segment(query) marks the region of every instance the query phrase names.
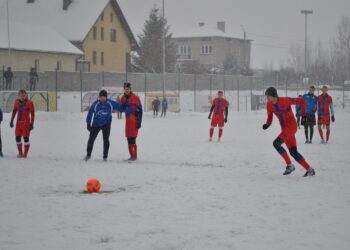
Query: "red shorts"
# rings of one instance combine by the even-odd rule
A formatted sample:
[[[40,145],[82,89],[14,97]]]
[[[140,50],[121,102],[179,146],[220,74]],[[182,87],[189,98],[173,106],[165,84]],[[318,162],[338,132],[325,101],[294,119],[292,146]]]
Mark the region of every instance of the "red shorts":
[[[288,148],[295,147],[297,146],[295,135],[296,131],[292,130],[288,130],[290,131],[282,131],[278,137],[278,138],[282,139],[284,143],[285,143]]]
[[[328,125],[326,126],[330,125],[330,119],[331,121],[330,116],[331,115],[325,115],[321,116],[318,116],[318,125]]]
[[[212,118],[211,123],[211,127],[224,127],[224,117],[222,116],[215,116],[215,114]]]
[[[30,124],[25,122],[17,122],[15,132],[16,137],[21,137],[19,136],[28,137],[30,136]]]
[[[137,117],[134,115],[129,115],[126,119],[125,136],[128,138],[136,138],[138,136],[137,121]]]

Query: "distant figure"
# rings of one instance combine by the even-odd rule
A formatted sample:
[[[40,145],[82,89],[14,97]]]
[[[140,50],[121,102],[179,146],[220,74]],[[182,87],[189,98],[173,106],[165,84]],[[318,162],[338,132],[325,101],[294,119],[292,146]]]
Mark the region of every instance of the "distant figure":
[[[298,128],[300,129],[300,121],[302,116],[302,112],[301,105],[297,104],[295,105],[295,109],[297,121]],[[301,98],[304,96],[300,95],[297,97]]]
[[[160,106],[160,102],[159,97],[155,97],[157,98],[153,100],[152,104],[153,114],[153,118],[157,118],[158,116],[158,114]]]
[[[3,119],[3,113],[0,107],[0,157],[3,157],[2,148],[1,132],[1,123]]]
[[[314,131],[314,127],[316,124],[316,116],[315,114],[317,110],[317,97],[314,95],[315,89],[314,85],[309,87],[309,92],[303,96],[303,98],[306,104],[306,112],[307,114],[305,124],[301,124],[304,126],[305,130],[306,143],[311,144],[312,142]],[[309,130],[310,132],[310,137],[309,134]]]
[[[334,111],[333,103],[332,98],[328,93],[328,87],[323,85],[322,90],[322,94],[318,96],[317,101],[318,121],[318,128],[321,139],[321,143],[328,143],[330,135],[330,121],[335,122]],[[326,140],[324,140],[323,132],[322,127],[326,127]]]
[[[13,73],[10,66],[6,69],[8,70],[3,73],[3,76],[5,80],[4,85],[4,89],[6,90],[10,90],[12,89]]]
[[[166,113],[168,108],[168,102],[166,98],[164,97],[162,101],[162,110],[161,117],[165,117],[164,118],[166,117]]]
[[[122,112],[118,111],[117,112],[117,119],[122,119]],[[119,95],[118,94],[116,101],[117,103],[121,104],[121,99]]]
[[[31,68],[29,76],[30,90],[31,91],[35,91],[36,89],[36,85],[38,81],[38,75],[35,68]]]

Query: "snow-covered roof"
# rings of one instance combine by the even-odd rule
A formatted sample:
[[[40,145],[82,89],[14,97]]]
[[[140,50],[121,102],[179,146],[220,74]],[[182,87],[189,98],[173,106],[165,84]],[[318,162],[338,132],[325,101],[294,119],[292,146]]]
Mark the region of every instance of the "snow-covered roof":
[[[228,38],[243,39],[241,38],[237,38],[239,37],[238,35],[225,32],[222,31],[216,28],[208,26],[201,26],[203,27],[198,27],[194,29],[185,31],[183,32],[173,34],[173,38],[192,38],[211,37],[219,37]]]
[[[39,23],[44,23],[53,28],[69,40],[72,41],[82,41],[93,26],[104,8],[108,5],[109,0],[73,0],[71,4],[69,5],[68,10],[63,10],[63,0],[35,0],[34,3],[29,3],[25,0],[9,0],[10,19],[12,20],[24,22]],[[6,16],[6,13],[0,13],[0,16]],[[5,1],[4,0],[0,0],[0,3]]]
[[[70,42],[65,38],[57,32],[51,28],[45,25],[26,23],[10,21],[10,41],[12,49],[28,51],[47,52],[74,54],[80,55],[84,54]],[[4,20],[0,20],[0,49],[8,49],[8,37],[7,22]]]

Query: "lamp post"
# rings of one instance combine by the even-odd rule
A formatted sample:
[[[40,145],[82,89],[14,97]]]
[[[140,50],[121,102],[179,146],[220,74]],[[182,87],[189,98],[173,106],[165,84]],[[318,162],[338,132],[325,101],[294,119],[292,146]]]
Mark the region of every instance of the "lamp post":
[[[241,28],[243,32],[244,36],[243,51],[243,58],[244,62],[243,60],[244,72],[247,68],[246,55],[246,31],[243,25],[240,25]]]
[[[305,64],[305,76],[303,77],[307,78],[308,74],[308,59],[307,42],[307,32],[308,22],[307,18],[308,14],[313,14],[313,11],[311,10],[301,10],[301,12],[304,16],[305,14],[305,50],[304,54]]]
[[[162,38],[162,70],[162,75],[163,93],[163,100],[165,97],[165,78],[166,64],[166,60],[165,47],[166,49],[165,40],[165,0],[162,0],[162,19],[163,23]]]

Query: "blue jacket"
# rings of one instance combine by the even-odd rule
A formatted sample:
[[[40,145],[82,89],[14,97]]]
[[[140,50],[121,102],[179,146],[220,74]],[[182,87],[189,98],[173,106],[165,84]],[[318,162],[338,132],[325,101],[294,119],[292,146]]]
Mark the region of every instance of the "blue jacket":
[[[103,103],[98,100],[95,101],[91,106],[87,115],[86,119],[86,123],[91,125],[91,121],[92,123],[92,127],[101,127],[106,125],[110,125],[112,121],[112,113],[115,109],[116,110],[120,112],[123,112],[124,110],[120,104],[116,102],[109,99],[106,99],[108,100],[104,103]]]
[[[165,99],[163,99],[162,102],[162,108],[164,109],[168,109],[168,101]]]
[[[297,116],[302,116],[302,110],[300,105],[295,105],[296,115]]]
[[[3,120],[3,113],[1,109],[0,107],[0,125]]]
[[[314,114],[317,110],[317,97],[313,94],[308,93],[302,96],[305,101],[306,105],[306,113],[309,114]]]

